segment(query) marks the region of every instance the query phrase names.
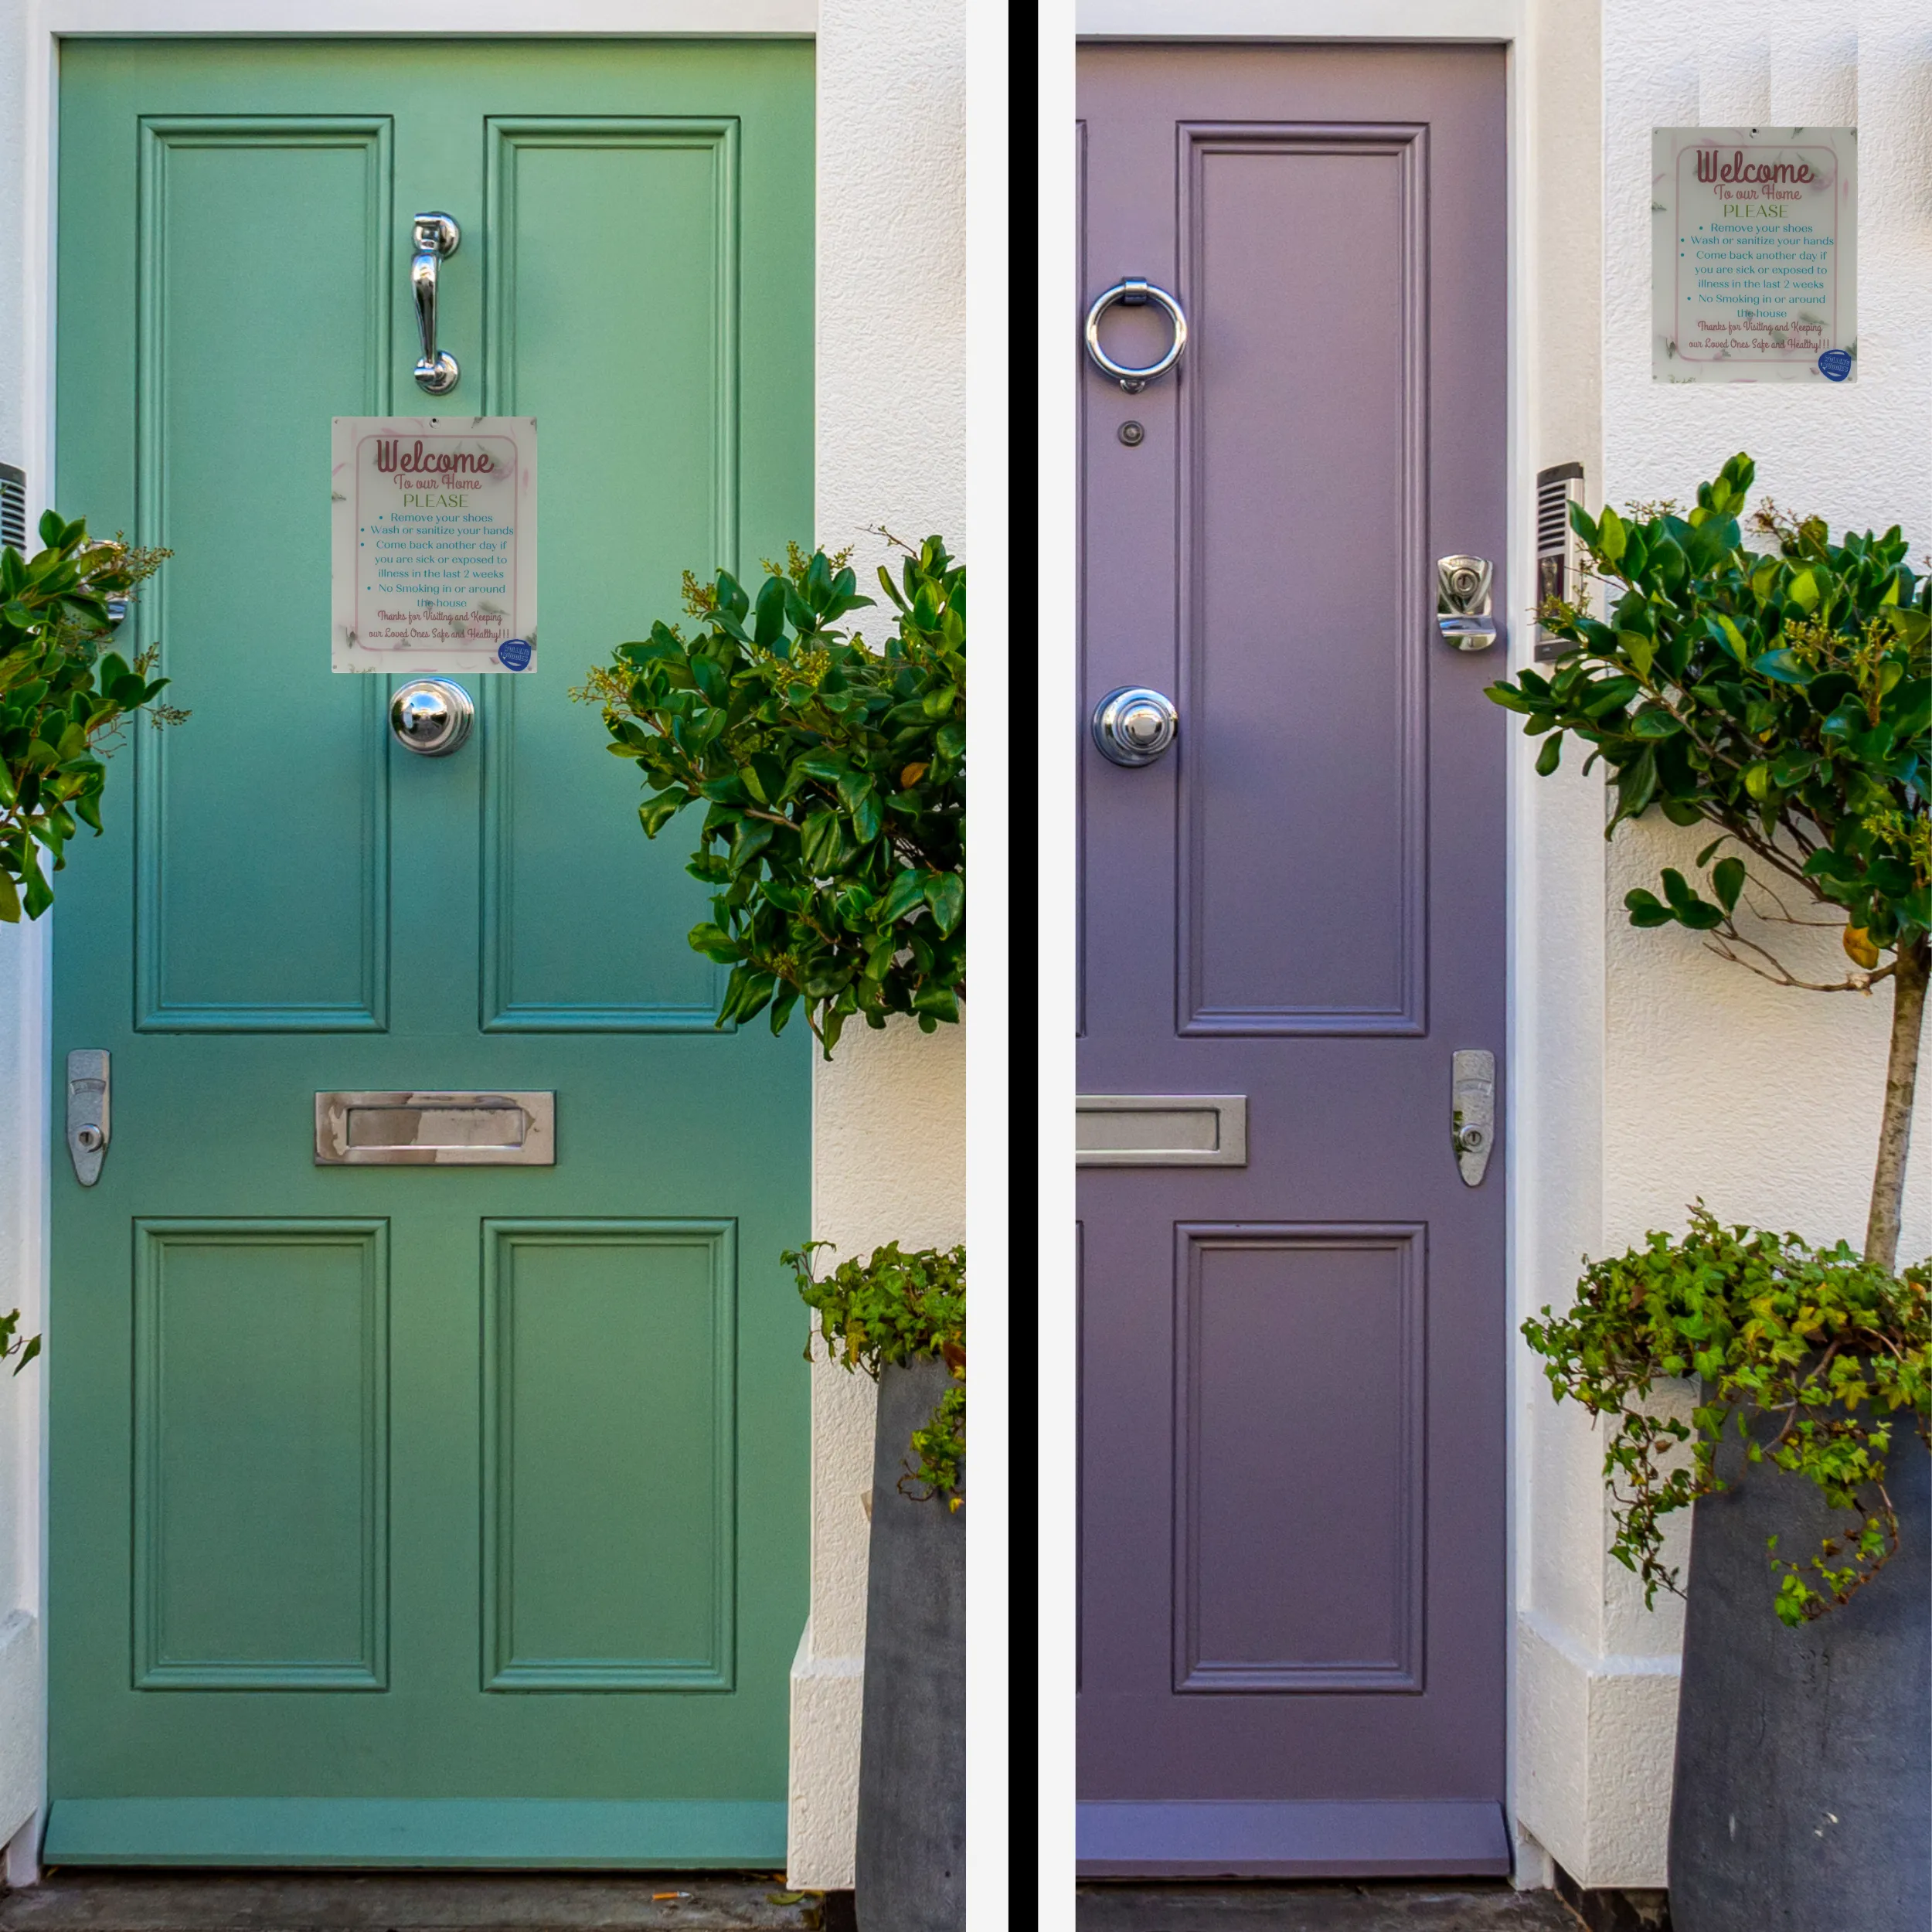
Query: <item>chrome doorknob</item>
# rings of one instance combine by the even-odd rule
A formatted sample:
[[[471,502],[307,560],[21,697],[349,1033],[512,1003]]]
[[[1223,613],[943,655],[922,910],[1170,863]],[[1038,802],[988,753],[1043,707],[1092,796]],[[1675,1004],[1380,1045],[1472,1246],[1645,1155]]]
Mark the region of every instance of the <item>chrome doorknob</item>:
[[[1172,747],[1178,733],[1179,715],[1170,699],[1147,687],[1123,687],[1108,693],[1096,707],[1090,723],[1095,747],[1111,761],[1125,767],[1145,766],[1158,759]]]
[[[390,730],[397,743],[412,753],[433,757],[446,756],[455,751],[468,737],[474,719],[474,705],[464,689],[447,679],[426,678],[413,680],[395,692],[389,705]]]

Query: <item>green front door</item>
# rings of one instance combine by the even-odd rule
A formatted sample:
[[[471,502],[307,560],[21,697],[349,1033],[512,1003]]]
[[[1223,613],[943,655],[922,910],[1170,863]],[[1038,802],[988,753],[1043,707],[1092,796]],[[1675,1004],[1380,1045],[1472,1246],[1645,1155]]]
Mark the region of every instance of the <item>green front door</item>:
[[[605,754],[600,719],[568,693],[609,646],[675,609],[682,568],[756,570],[811,523],[812,64],[805,43],[70,42],[60,94],[58,505],[175,553],[137,608],[189,721],[132,730],[111,764],[107,833],[61,876],[55,927],[55,1076],[77,1048],[112,1053],[112,1140],[98,1185],[84,1190],[58,1143],[53,1180],[50,1862],[747,1865],[784,1855],[787,1668],[806,1614],[808,1396],[799,1304],[777,1257],[808,1227],[808,1040],[713,1029],[719,980],[683,935],[706,913],[680,831],[644,841],[632,767]],[[336,414],[533,414],[541,437],[540,668],[474,679],[477,729],[457,754],[423,759],[393,743],[384,717],[391,679],[330,672],[328,465]],[[554,1167],[316,1166],[316,1093],[403,1088],[554,1092]],[[408,270],[413,216],[450,213],[463,239],[441,270],[440,338],[463,372],[450,397],[422,395]]]

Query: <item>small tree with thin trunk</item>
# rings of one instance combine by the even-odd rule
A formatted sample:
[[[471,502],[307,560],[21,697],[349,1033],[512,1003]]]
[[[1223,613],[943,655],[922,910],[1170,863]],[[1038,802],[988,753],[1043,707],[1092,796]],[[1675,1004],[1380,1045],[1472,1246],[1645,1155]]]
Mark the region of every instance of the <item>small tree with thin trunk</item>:
[[[1747,549],[1739,523],[1755,466],[1739,454],[1682,514],[1675,503],[1636,506],[1629,521],[1607,505],[1596,521],[1575,507],[1572,522],[1607,592],[1601,618],[1576,602],[1548,601],[1539,613],[1546,629],[1571,647],[1546,675],[1529,668],[1488,691],[1545,740],[1536,768],[1546,776],[1558,769],[1567,734],[1610,767],[1615,800],[1607,832],[1649,811],[1715,834],[1696,858],[1695,882],[1675,867],[1624,900],[1633,924],[1696,930],[1718,955],[1790,988],[1866,995],[1891,982],[1891,1039],[1864,1253],[1867,1264],[1895,1271],[1932,940],[1932,579],[1914,575],[1900,529],[1833,539],[1823,520],[1787,517],[1767,500],[1750,521],[1767,551]],[[1804,977],[1767,942],[1767,925],[1836,928],[1852,968],[1838,979]],[[1748,934],[1737,923],[1741,906],[1757,920]]]

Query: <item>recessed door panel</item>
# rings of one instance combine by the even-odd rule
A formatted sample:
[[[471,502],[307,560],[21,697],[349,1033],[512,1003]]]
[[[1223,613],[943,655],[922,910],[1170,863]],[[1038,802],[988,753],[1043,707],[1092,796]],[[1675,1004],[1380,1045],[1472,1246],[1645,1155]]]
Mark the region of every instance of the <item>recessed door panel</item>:
[[[1420,1228],[1192,1226],[1178,1234],[1175,1689],[1185,1691],[1418,1690],[1422,1688],[1423,1360],[1426,1287]]]
[[[685,943],[685,933],[709,915],[706,888],[685,874],[682,828],[647,845],[637,830],[635,767],[580,755],[595,711],[570,696],[613,641],[645,634],[652,617],[676,617],[681,572],[705,572],[737,558],[740,328],[737,283],[742,150],[738,121],[730,117],[493,118],[488,124],[486,188],[496,248],[487,267],[490,385],[496,410],[539,417],[546,462],[584,478],[572,543],[597,564],[580,574],[544,573],[543,645],[564,675],[486,694],[501,711],[487,755],[483,1015],[490,1030],[710,1030],[723,977]],[[587,895],[579,882],[600,873],[614,889]]]
[[[1185,402],[1183,674],[1189,726],[1183,801],[1184,1021],[1188,1031],[1261,1034],[1320,1030],[1417,1032],[1422,1023],[1426,606],[1423,600],[1426,128],[1339,129],[1313,127],[1184,127],[1185,248],[1196,330]]]
[[[142,1689],[266,1689],[383,1688],[386,1680],[389,1399],[387,1229],[381,1222],[147,1222],[136,1229],[134,1416],[134,1682]]]
[[[305,681],[298,705],[277,675],[277,659],[303,640],[303,614],[328,597],[328,534],[312,515],[318,465],[326,470],[330,414],[388,407],[393,126],[388,117],[206,115],[140,117],[137,278],[137,540],[176,553],[137,607],[139,642],[159,649],[172,702],[192,713],[192,736],[129,725],[139,795],[136,998],[144,1031],[378,1030],[386,1016],[388,773],[369,686],[348,679]],[[301,247],[283,251],[264,236],[276,208],[302,210]]]
[[[496,1689],[675,1687],[730,1691],[733,1685],[736,1580],[733,1548],[735,1265],[730,1224],[494,1223],[485,1232],[485,1607],[488,1683]]]

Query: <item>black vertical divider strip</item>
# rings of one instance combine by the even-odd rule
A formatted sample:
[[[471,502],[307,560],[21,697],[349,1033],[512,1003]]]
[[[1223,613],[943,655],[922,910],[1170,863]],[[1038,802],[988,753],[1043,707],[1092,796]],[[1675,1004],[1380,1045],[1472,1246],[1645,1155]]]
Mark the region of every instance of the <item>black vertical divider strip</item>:
[[[1022,0],[1009,9],[1009,169],[1012,326],[1009,559],[1012,608],[1005,631],[1018,737],[1029,753],[1015,761],[1008,806],[1010,971],[1009,1268],[1013,1359],[1009,1366],[1011,1444],[1009,1879],[1013,1924],[1032,1923],[1037,1905],[1039,1724],[1041,1711],[1037,1496],[1040,1478],[1038,1421],[1047,1385],[1031,1312],[1044,1305],[1039,1268],[1038,983],[1041,971],[1070,972],[1072,961],[1042,961],[1039,948],[1040,832],[1036,788],[1025,769],[1038,734],[1025,694],[1042,689],[1037,666],[1020,643],[1034,628],[1019,617],[1041,608],[1043,587],[1039,544],[1039,451],[1041,427],[1038,377],[1039,133],[1039,17]],[[1072,1363],[1053,1364],[1054,1400],[1071,1400]],[[1050,704],[1066,696],[1054,685],[1043,696]],[[1067,1294],[1072,1284],[1056,1282],[1046,1292]],[[1070,568],[1071,559],[1062,553],[1053,567]]]

